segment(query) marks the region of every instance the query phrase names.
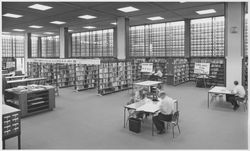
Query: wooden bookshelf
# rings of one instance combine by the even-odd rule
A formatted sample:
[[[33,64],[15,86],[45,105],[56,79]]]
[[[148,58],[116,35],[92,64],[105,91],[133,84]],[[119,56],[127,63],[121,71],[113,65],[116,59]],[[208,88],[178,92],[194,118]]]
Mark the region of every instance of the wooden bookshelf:
[[[132,64],[127,62],[126,60],[113,60],[109,61],[103,61],[99,67],[98,74],[98,94],[103,95],[112,93],[120,91],[125,90],[132,88],[132,73],[131,68],[132,70]]]
[[[190,61],[190,71],[189,69],[190,75],[190,80],[194,81],[197,75],[195,74],[194,73],[194,66],[196,62],[199,63],[210,63],[210,77],[214,77],[207,81],[207,85],[210,86],[216,85],[217,86],[225,86],[225,73],[226,67],[225,69],[226,60],[223,58],[192,58]]]
[[[242,85],[247,88],[248,86],[248,57],[245,57],[242,61],[243,68],[242,69]]]
[[[97,76],[98,76],[97,74],[98,66],[94,65],[78,65],[80,64],[76,65],[76,76],[75,89],[78,91],[85,90],[89,89],[96,88]]]
[[[178,85],[183,83],[189,81],[189,63],[187,59],[183,58],[169,58],[168,57],[166,66],[167,68],[165,70],[165,75],[167,78],[166,82],[170,85]]]

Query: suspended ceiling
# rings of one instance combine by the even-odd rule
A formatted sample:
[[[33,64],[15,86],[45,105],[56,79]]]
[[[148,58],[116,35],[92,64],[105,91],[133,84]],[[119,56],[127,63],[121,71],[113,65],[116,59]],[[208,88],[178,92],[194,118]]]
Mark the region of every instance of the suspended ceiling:
[[[95,26],[96,28],[90,30],[95,30],[113,28],[116,26],[109,23],[116,22],[117,17],[125,17],[129,18],[131,26],[136,25],[155,23],[173,21],[177,21],[187,19],[199,18],[224,15],[224,2],[188,2],[184,3],[176,2],[2,2],[2,14],[11,13],[23,15],[23,17],[19,18],[10,18],[2,16],[2,32],[11,32],[13,33],[12,29],[18,28],[19,29],[25,29],[25,31],[20,33],[32,32],[30,33],[39,35],[45,32],[53,32],[57,34],[59,33],[59,26],[67,27],[74,32],[89,31],[89,29],[84,29],[83,26]],[[45,11],[41,11],[33,9],[27,7],[34,4],[41,4],[49,6],[54,8]],[[132,6],[139,9],[138,11],[127,13],[122,12],[116,9],[128,6]],[[205,10],[207,9],[215,9],[216,13],[204,15],[199,15],[194,11],[201,10]],[[87,14],[90,15],[97,16],[97,18],[88,20],[78,18],[78,16]],[[146,18],[150,17],[154,17],[155,16],[160,16],[164,18],[164,20],[156,21],[151,21]],[[62,21],[66,22],[66,24],[60,25],[51,24],[50,22],[55,20]],[[39,25],[44,27],[40,29],[33,29],[29,27],[31,25]]]

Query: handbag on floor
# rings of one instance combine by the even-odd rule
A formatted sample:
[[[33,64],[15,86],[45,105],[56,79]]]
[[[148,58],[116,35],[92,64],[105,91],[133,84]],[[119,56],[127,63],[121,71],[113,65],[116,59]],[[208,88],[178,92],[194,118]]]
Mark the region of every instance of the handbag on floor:
[[[136,118],[131,117],[130,119],[129,117],[129,130],[136,133],[140,133],[141,129],[141,120]]]

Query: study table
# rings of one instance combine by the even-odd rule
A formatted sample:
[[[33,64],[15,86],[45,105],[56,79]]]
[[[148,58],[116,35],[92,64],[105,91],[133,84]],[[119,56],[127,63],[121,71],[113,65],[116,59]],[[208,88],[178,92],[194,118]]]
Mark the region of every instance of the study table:
[[[5,149],[5,140],[14,137],[18,136],[18,149],[21,149],[21,130],[20,113],[21,115],[20,110],[10,106],[3,104],[2,105],[2,133],[3,149]]]
[[[16,79],[24,79],[28,77],[27,75],[22,75],[20,76],[12,76],[6,77],[7,82],[8,81]]]
[[[13,73],[5,73],[7,74],[2,74],[2,76],[8,77],[9,76],[13,76],[15,74]]]
[[[152,101],[152,100],[147,98],[146,100],[142,100],[138,102],[137,102],[124,106],[124,129],[126,126],[126,119],[129,117],[126,117],[126,110],[132,109],[133,110],[138,111],[142,111],[146,113],[149,113],[152,117],[152,128],[151,126],[152,132],[152,137],[154,134],[154,127],[153,118],[155,113],[159,111],[160,105],[160,101]],[[174,101],[174,111],[178,111],[178,102],[175,98]]]
[[[231,91],[230,91],[225,87],[216,86],[214,87],[208,91],[208,107],[209,109],[210,100],[209,96],[211,95],[209,94],[221,94],[225,95],[228,94],[232,94]]]
[[[46,80],[46,78],[26,78],[28,79],[23,79],[15,80],[7,81],[7,84],[11,87],[13,87],[20,84],[25,85],[32,84],[30,83],[36,82],[40,82],[44,80]]]
[[[158,110],[159,112],[159,108],[160,102],[158,101],[159,102],[154,102],[150,100],[150,101],[145,102],[141,101],[128,105],[124,106],[124,129],[126,126],[126,110],[131,109],[135,110],[136,111],[143,111],[143,112],[151,114],[152,118],[152,137],[154,134],[153,116]]]

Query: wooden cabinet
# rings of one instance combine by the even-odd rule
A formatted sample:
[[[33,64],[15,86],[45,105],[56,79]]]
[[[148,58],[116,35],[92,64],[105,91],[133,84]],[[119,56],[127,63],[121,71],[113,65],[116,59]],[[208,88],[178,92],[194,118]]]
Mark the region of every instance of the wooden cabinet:
[[[20,139],[21,131],[20,113],[20,110],[4,104],[2,104],[2,135],[3,145],[3,149],[5,149],[5,140],[14,137],[18,136],[18,149],[21,149],[21,137]]]
[[[19,109],[21,110],[21,116],[23,117],[46,111],[54,110],[52,109],[55,108],[55,92],[54,87],[48,86],[45,87],[47,88],[37,90],[27,91],[22,91],[24,90],[18,91],[14,89],[16,88],[8,89],[5,92],[5,102],[6,104]]]

